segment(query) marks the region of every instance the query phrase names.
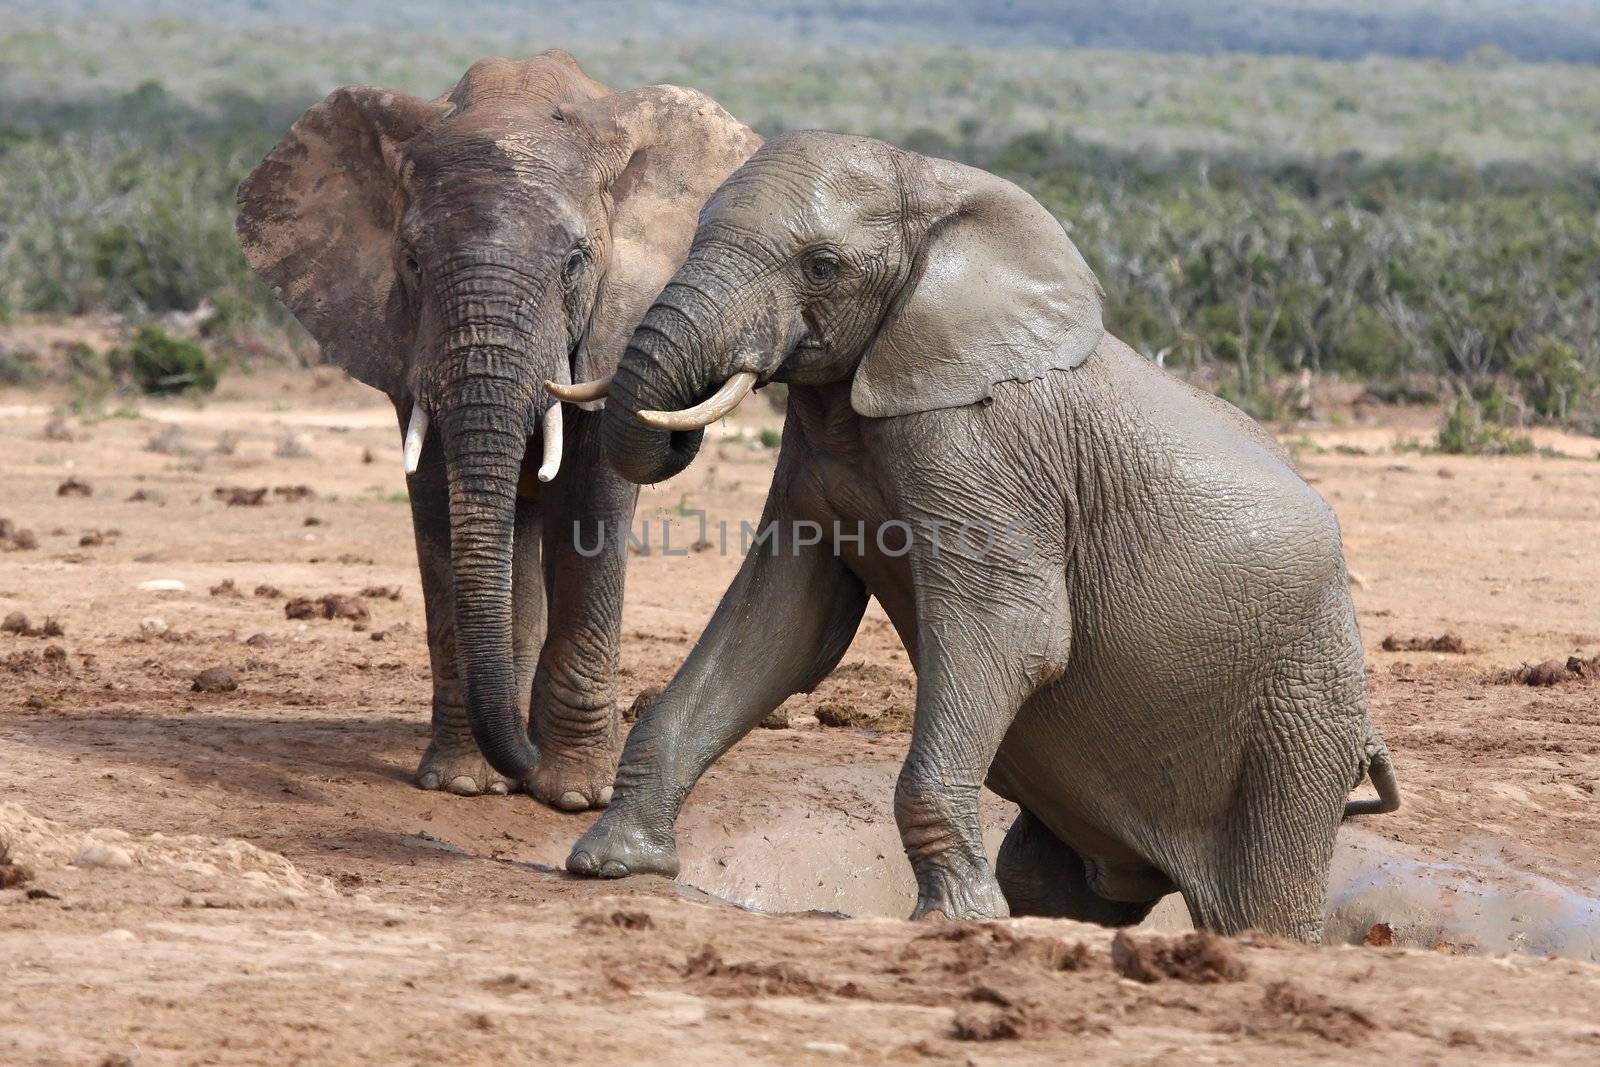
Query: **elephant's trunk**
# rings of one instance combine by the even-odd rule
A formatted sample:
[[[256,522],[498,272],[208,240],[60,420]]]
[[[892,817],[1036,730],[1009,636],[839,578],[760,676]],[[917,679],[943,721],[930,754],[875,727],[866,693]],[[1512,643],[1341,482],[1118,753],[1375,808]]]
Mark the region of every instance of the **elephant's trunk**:
[[[682,471],[693,461],[702,443],[705,423],[721,417],[748,392],[756,377],[748,372],[729,388],[727,380],[745,367],[733,365],[750,346],[745,342],[751,326],[744,315],[730,317],[727,310],[738,302],[723,293],[725,285],[705,271],[690,276],[684,271],[666,287],[636,329],[612,380],[603,423],[606,451],[611,463],[625,478],[641,484],[663,481]],[[717,409],[707,418],[688,417],[697,406]],[[696,323],[715,323],[715,330],[698,329]]]
[[[518,782],[532,774],[538,759],[522,714],[523,694],[518,691],[513,652],[513,544],[518,486],[528,439],[547,403],[535,384],[543,377],[529,368],[527,354],[494,345],[449,354],[433,407],[444,450],[448,478],[455,618],[460,672],[465,684],[467,716],[476,742],[491,767]]]

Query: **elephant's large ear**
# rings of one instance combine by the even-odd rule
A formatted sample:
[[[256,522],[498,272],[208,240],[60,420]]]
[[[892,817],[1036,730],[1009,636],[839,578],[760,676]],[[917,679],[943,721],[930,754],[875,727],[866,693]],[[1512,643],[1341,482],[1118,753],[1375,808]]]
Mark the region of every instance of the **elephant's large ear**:
[[[610,246],[585,342],[577,356],[580,381],[612,374],[635,327],[687,256],[702,207],[713,191],[759,147],[762,139],[703,93],[664,84],[615,94],[594,101],[562,107],[562,117],[588,131],[601,155],[611,208]]]
[[[364,382],[397,397],[405,391],[405,371],[397,347],[403,342],[395,261],[401,209],[400,149],[429,121],[445,112],[448,105],[374,87],[346,87],[335,91],[300,117],[282,140],[240,185],[236,228],[245,258],[321,345],[324,356]]]
[[[903,168],[909,178],[913,234],[924,227],[907,279],[859,363],[852,388],[852,407],[864,417],[886,417],[972,404],[990,397],[997,382],[1033,380],[1050,370],[1074,368],[1088,358],[1103,338],[1100,284],[1057,220],[1032,197],[1011,183],[983,171],[950,162],[910,157]]]

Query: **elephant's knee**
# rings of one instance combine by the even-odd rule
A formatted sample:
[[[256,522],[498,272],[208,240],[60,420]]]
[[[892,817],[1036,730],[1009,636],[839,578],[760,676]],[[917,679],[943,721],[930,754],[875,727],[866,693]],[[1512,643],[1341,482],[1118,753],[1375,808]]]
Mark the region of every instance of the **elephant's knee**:
[[[977,815],[978,788],[949,783],[924,761],[913,756],[904,765],[897,781],[894,806],[896,821],[908,854],[914,863],[921,859],[962,849],[978,838]]]

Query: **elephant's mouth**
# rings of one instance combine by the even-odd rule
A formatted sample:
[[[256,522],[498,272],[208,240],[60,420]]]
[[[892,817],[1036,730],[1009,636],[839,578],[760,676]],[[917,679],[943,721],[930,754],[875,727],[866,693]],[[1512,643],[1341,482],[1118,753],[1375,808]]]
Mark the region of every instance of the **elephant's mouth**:
[[[768,370],[758,375],[757,384],[758,389],[772,381],[786,381],[805,374],[811,369],[825,367],[833,361],[833,350],[826,338],[808,317],[804,328],[790,348],[785,352],[778,353]]]

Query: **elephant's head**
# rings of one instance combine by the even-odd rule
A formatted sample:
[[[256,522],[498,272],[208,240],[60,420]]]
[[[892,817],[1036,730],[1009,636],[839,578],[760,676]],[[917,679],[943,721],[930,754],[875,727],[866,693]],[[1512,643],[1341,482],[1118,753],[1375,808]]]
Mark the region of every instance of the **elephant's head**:
[[[543,381],[570,382],[610,372],[638,319],[687,251],[702,201],[760,142],[706,96],[667,85],[617,93],[586,77],[569,55],[550,51],[529,60],[488,59],[475,64],[448,95],[433,101],[373,87],[340,88],[306,112],[240,187],[238,232],[246,257],[322,346],[325,357],[390,396],[407,419],[405,462],[413,474],[424,450],[441,450],[448,480],[457,632],[469,715],[479,744],[497,771],[520,779],[537,758],[522,724],[512,665],[511,575],[515,501],[525,461],[545,482],[560,475],[562,408],[539,388]]]
[[[807,132],[775,138],[752,157],[708,200],[688,258],[636,329],[616,373],[605,418],[606,445],[613,465],[629,480],[652,483],[674,475],[694,458],[704,426],[725,414],[755,385],[774,380],[813,385],[852,379],[851,406],[864,417],[886,417],[980,402],[1002,381],[1025,381],[1084,361],[1103,337],[1098,282],[1058,222],[1023,189],[978,169],[910,153],[871,139]]]

